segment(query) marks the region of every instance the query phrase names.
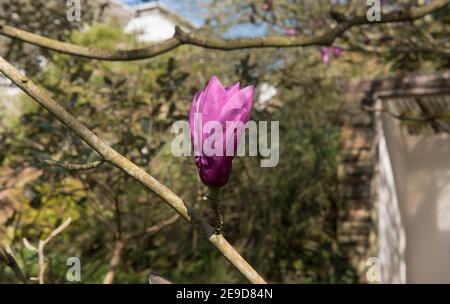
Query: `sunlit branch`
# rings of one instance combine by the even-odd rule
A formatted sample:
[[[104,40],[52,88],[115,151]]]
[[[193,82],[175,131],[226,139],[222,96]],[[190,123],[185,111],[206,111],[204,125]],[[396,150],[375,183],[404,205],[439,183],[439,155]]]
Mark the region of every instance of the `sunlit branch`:
[[[88,47],[81,46],[52,39],[35,34],[4,24],[0,24],[0,34],[15,39],[48,49],[67,54],[86,58],[95,59],[117,61],[127,61],[144,59],[154,57],[174,49],[183,44],[192,45],[204,48],[229,51],[234,50],[253,48],[266,48],[303,47],[315,45],[332,45],[334,41],[352,27],[368,24],[376,25],[385,23],[402,22],[412,21],[421,18],[442,8],[449,4],[450,0],[436,0],[426,5],[418,7],[412,7],[403,11],[396,11],[381,15],[381,21],[377,22],[370,22],[365,15],[348,17],[341,15],[331,14],[333,19],[337,20],[337,25],[321,35],[312,37],[308,36],[297,36],[293,37],[281,36],[275,36],[252,38],[224,39],[203,34],[193,33],[186,33],[177,26],[174,37],[163,42],[147,46],[148,47],[125,50],[115,50],[111,51]]]

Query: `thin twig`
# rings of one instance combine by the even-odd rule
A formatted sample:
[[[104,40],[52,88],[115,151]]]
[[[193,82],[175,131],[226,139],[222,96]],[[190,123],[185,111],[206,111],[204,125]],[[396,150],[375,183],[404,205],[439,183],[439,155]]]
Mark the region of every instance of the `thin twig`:
[[[72,115],[68,112],[58,103],[41,90],[29,79],[14,67],[0,55],[0,71],[7,77],[17,85],[34,100],[49,111],[53,115],[70,129],[108,162],[112,164],[140,183],[149,190],[153,192],[169,205],[185,219],[203,232],[208,239],[237,270],[252,283],[265,283],[265,281],[233,247],[228,242],[223,236],[214,234],[214,229],[194,210],[185,204],[182,199],[140,167],[112,148]]]
[[[380,112],[385,113],[390,116],[394,118],[402,121],[435,123],[439,129],[440,128],[443,132],[450,133],[450,125],[443,121],[440,116],[436,115],[424,116],[414,116],[403,114],[398,114],[387,109],[383,108],[375,108],[366,106],[362,106],[364,110],[370,112]]]
[[[38,252],[38,249],[34,246],[25,238],[22,239],[22,240],[25,247],[27,249],[32,252]]]
[[[362,106],[364,111],[371,112],[376,112],[385,113],[394,118],[395,118],[399,120],[417,122],[428,122],[436,118],[437,117],[422,117],[412,116],[404,114],[399,114],[391,111],[385,108],[376,108],[367,106],[363,105],[365,106]]]
[[[42,161],[51,166],[57,166],[70,171],[79,171],[95,169],[105,163],[105,160],[101,160],[88,163],[84,164],[78,164],[66,162],[60,162],[50,159],[43,159]]]
[[[125,242],[118,240],[115,244],[112,256],[110,262],[108,271],[105,276],[103,282],[103,284],[112,284],[114,279],[116,270],[121,261],[123,249],[125,248]]]
[[[297,36],[293,37],[279,36],[252,38],[225,39],[194,33],[186,33],[177,26],[175,36],[159,44],[154,44],[147,47],[135,49],[110,51],[91,47],[85,47],[48,38],[9,26],[5,24],[0,24],[0,34],[15,39],[55,51],[71,55],[94,59],[117,61],[127,61],[144,59],[154,57],[174,49],[184,44],[193,45],[204,48],[222,50],[236,50],[250,48],[297,47],[304,47],[314,45],[331,45],[335,40],[352,27],[368,24],[376,24],[412,21],[421,18],[442,8],[449,4],[450,0],[436,0],[426,5],[418,7],[412,7],[404,11],[396,11],[381,15],[381,21],[372,23],[367,18],[365,15],[349,17],[341,16],[337,19],[338,23],[335,27],[330,29],[323,35],[311,37],[309,36]]]
[[[180,218],[180,214],[174,214],[174,215],[165,220],[162,221],[154,225],[148,227],[142,232],[137,232],[126,237],[124,241],[128,242],[134,239],[140,238],[148,235],[153,234],[158,232],[164,228],[175,223]]]
[[[54,230],[51,233],[45,240],[39,240],[38,251],[39,275],[38,277],[39,279],[39,284],[44,284],[45,280],[44,278],[45,274],[46,265],[45,260],[45,254],[44,250],[46,245],[55,237],[59,234],[70,225],[71,221],[71,220],[70,216],[67,220]]]

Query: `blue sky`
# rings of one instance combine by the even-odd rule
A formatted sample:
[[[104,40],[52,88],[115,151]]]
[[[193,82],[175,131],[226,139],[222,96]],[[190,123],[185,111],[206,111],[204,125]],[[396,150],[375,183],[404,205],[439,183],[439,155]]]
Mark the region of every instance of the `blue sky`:
[[[203,23],[202,13],[203,15],[206,13],[197,3],[202,2],[208,2],[209,0],[161,0],[158,2],[162,3],[173,11],[182,16],[186,18],[198,26],[201,26]],[[265,35],[267,31],[267,27],[259,25],[247,24],[242,24],[231,27],[224,35],[225,38],[240,37],[248,37],[261,36]],[[122,0],[122,2],[131,5],[139,4],[145,2],[151,2],[152,0],[148,1],[142,0]]]

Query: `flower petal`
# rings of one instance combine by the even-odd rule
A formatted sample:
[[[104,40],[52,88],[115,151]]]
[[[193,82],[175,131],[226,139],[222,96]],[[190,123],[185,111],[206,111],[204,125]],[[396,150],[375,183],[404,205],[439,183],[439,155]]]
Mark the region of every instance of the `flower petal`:
[[[228,181],[230,177],[232,169],[232,162],[233,158],[224,156],[215,156],[211,157],[202,157],[202,160],[200,160],[201,165],[199,168],[199,174],[201,179],[204,184],[208,186],[221,187],[225,185]]]
[[[210,120],[216,120],[220,112],[220,106],[224,101],[226,97],[226,90],[217,78],[217,77],[213,76],[204,92],[204,94],[201,100],[200,109],[201,114],[202,112],[203,124]]]
[[[238,92],[239,92],[240,88],[240,84],[239,82],[234,85],[227,88],[226,89],[226,101],[228,101],[232,96]],[[221,105],[222,107],[225,105]]]
[[[242,90],[232,96],[227,102],[221,110],[219,117],[219,119],[221,122],[233,120],[231,114],[236,112],[230,110],[237,109],[245,109],[247,113],[250,113],[252,108],[253,103],[254,87],[252,86],[248,86]]]
[[[245,128],[245,124],[249,118],[249,114],[246,109],[240,108],[242,109],[233,109],[226,113],[229,115],[224,123],[225,126],[223,127],[224,133],[223,137],[224,139],[223,147],[224,151],[224,155],[235,157],[238,146],[238,144]],[[231,156],[227,151],[227,147],[233,147],[233,153]],[[243,123],[239,126],[238,122],[242,122]],[[228,124],[225,122],[229,122]]]
[[[199,106],[199,97],[202,95],[203,91],[201,90],[197,92],[194,97],[190,108],[189,117],[189,124],[191,128],[191,133],[194,125],[194,118]]]

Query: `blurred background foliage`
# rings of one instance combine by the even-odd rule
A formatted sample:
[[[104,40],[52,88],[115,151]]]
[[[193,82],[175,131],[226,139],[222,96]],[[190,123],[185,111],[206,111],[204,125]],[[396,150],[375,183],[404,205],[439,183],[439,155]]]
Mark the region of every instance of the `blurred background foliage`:
[[[280,120],[280,162],[276,168],[260,168],[260,158],[242,157],[235,159],[232,177],[223,192],[223,213],[225,217],[225,235],[259,272],[273,283],[356,282],[355,274],[341,253],[337,229],[341,205],[337,172],[339,150],[340,84],[348,80],[391,75],[412,71],[430,71],[449,68],[449,56],[443,49],[430,46],[431,42],[443,47],[448,36],[448,9],[437,14],[416,22],[354,29],[336,42],[343,52],[327,63],[322,62],[320,47],[222,52],[184,46],[156,58],[134,62],[107,62],[87,60],[49,52],[1,37],[2,54],[24,70],[57,101],[116,149],[141,166],[213,221],[211,211],[201,196],[206,191],[198,179],[193,159],[186,157],[174,157],[170,152],[172,122],[186,118],[192,97],[215,74],[225,85],[240,81],[242,85],[255,84],[257,88],[256,100],[260,100],[261,87],[269,85],[276,87],[276,94],[268,102],[255,104],[252,120]],[[25,95],[21,95],[15,112],[5,109],[0,112],[0,185],[14,184],[14,193],[8,197],[14,207],[2,223],[0,242],[11,244],[27,276],[37,276],[37,256],[24,247],[21,240],[26,237],[34,245],[70,216],[74,222],[45,249],[49,264],[46,276],[47,283],[64,283],[68,257],[80,257],[82,265],[82,283],[101,283],[105,277],[114,251],[120,241],[173,216],[173,211],[117,169],[107,164],[88,172],[71,172],[44,164],[43,159],[82,163],[98,160],[96,153]],[[114,279],[114,283],[146,283],[150,271],[156,271],[174,282],[185,283],[246,282],[190,225],[176,219],[158,233],[136,236],[124,246]],[[201,2],[209,14],[201,31],[227,35],[236,26],[265,28],[266,34],[289,35],[318,35],[334,22],[329,16],[330,9],[347,14],[363,10],[357,1],[222,1]],[[65,22],[57,1],[1,1],[1,18],[16,26],[33,32],[83,45],[110,49],[141,46],[133,36],[124,34],[119,23],[101,14],[101,2],[89,1],[89,15],[84,17],[84,28]],[[0,282],[13,282],[15,278],[8,268],[0,267]],[[391,6],[408,6],[413,1],[393,1]],[[38,14],[30,13],[37,3],[41,6]],[[46,61],[45,69],[40,67],[39,61]],[[233,35],[245,32],[237,29]]]

